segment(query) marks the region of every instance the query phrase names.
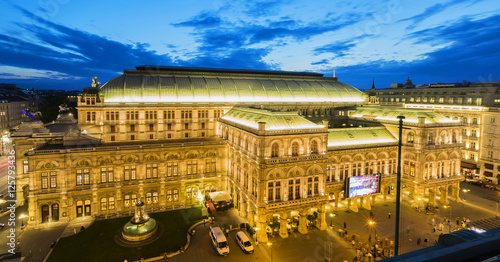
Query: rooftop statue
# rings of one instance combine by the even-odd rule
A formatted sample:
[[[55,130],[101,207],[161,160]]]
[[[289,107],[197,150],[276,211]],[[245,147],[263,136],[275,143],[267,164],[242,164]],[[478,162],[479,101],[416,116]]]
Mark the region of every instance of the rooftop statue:
[[[96,88],[99,87],[100,82],[99,84],[98,80],[96,75],[93,79],[92,77],[92,87]]]

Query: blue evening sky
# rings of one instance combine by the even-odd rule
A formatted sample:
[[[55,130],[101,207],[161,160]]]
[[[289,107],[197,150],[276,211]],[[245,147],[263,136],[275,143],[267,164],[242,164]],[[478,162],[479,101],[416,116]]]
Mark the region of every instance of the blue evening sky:
[[[439,82],[476,81],[500,81],[500,0],[390,0],[370,1],[352,0],[308,1],[288,0],[252,1],[248,0],[182,1],[150,0],[146,1],[74,0],[2,0],[0,4],[0,83],[16,83],[19,87],[49,88],[75,90],[90,86],[92,77],[97,76],[101,84],[122,73],[124,69],[133,69],[139,65],[160,65],[319,72],[331,77],[334,68],[339,80],[361,89],[369,89],[374,78],[377,88],[388,88],[390,83],[402,83],[409,76],[415,84]]]

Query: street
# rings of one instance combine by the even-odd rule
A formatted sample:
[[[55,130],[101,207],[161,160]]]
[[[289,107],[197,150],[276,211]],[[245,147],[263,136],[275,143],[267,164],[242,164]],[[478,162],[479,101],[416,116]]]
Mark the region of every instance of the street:
[[[373,245],[376,234],[383,241],[386,237],[389,241],[394,239],[395,207],[394,198],[388,198],[388,202],[383,202],[382,197],[378,195],[376,203],[370,211],[362,208],[356,213],[342,208],[335,212],[328,210],[326,223],[334,226],[325,231],[312,228],[308,234],[303,235],[296,232],[291,232],[288,238],[284,239],[278,236],[271,237],[272,246],[262,242],[255,246],[255,254],[245,254],[236,243],[234,238],[237,231],[231,231],[228,238],[230,253],[226,258],[217,255],[211,243],[208,233],[209,224],[198,226],[190,246],[184,254],[171,258],[170,261],[216,261],[221,259],[226,259],[242,261],[271,261],[271,255],[276,259],[287,257],[287,261],[323,261],[325,242],[332,242],[332,261],[351,261],[356,254],[358,248]],[[432,218],[438,223],[442,221],[444,217],[452,217],[451,226],[456,229],[455,217],[468,218],[472,221],[489,217],[495,216],[498,196],[498,192],[463,182],[461,188],[470,190],[460,191],[460,198],[467,200],[459,203],[450,202],[450,208],[444,209],[442,204],[433,215],[429,215],[418,211],[410,207],[410,201],[402,200],[401,217],[401,224],[400,253],[408,252],[432,245],[438,238],[440,234],[449,232],[449,227],[446,223],[442,230],[433,231]],[[30,254],[31,261],[42,261],[48,253],[50,244],[61,235],[65,228],[65,224],[54,224],[50,227],[28,228],[21,234],[21,222],[18,218],[15,229],[19,240],[23,256]],[[238,225],[245,220],[237,215],[237,211],[233,209],[216,215],[214,225]],[[2,242],[0,253],[6,253],[8,249],[6,242],[9,229],[6,225],[5,229],[0,229],[0,238]],[[348,238],[344,239],[340,236],[338,230],[343,228],[344,221],[348,232]],[[27,212],[27,205],[16,209],[16,215]],[[7,170],[0,167],[0,179],[5,179]],[[350,237],[359,234],[359,239],[353,247]],[[0,223],[7,223],[8,215],[4,214],[0,219]],[[375,224],[369,227],[367,221],[371,215]],[[421,238],[421,244],[417,245],[417,238]],[[387,217],[389,212],[393,213],[391,218]],[[368,235],[372,237],[368,244]],[[151,254],[152,258],[160,254]],[[4,183],[1,190],[6,190]],[[424,243],[426,237],[428,242]]]

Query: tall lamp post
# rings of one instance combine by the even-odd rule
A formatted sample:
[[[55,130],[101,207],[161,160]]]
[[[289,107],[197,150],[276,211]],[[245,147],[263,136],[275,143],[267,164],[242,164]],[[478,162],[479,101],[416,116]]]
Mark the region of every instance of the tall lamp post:
[[[466,202],[466,193],[467,193],[471,190],[469,189],[463,189],[462,191],[464,194],[464,202]]]
[[[270,246],[270,252],[271,262],[272,262],[272,243],[270,242],[268,242],[267,245]]]
[[[331,224],[330,222],[330,227],[333,227],[333,218],[334,214],[332,213],[330,213],[330,220]]]
[[[21,224],[21,228],[24,228],[24,218],[28,217],[27,216],[27,215],[23,213],[23,215],[22,213],[19,217],[19,220],[20,218],[22,223]]]

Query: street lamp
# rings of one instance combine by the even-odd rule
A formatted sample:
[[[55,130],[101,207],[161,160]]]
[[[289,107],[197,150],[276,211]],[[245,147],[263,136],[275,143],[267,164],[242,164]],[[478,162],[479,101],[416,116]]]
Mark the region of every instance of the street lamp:
[[[330,218],[331,224],[330,222],[330,227],[333,227],[333,218],[334,214],[330,213]]]
[[[270,242],[268,242],[267,245],[270,246],[270,250],[271,256],[270,254],[271,260],[271,262],[272,262],[272,243]]]
[[[368,225],[371,229],[372,226],[374,229],[375,237],[375,241],[377,241],[376,236],[377,236],[376,231],[376,222],[372,220],[368,220]]]
[[[466,202],[466,193],[467,193],[471,190],[469,189],[464,189],[462,190],[464,194],[464,202]]]
[[[258,245],[258,230],[261,228],[255,227],[255,228],[255,244]]]
[[[28,216],[24,214],[24,213],[20,215],[19,218],[20,220],[21,218],[22,225],[21,223],[21,228],[25,227],[24,226],[24,218],[25,218]]]

